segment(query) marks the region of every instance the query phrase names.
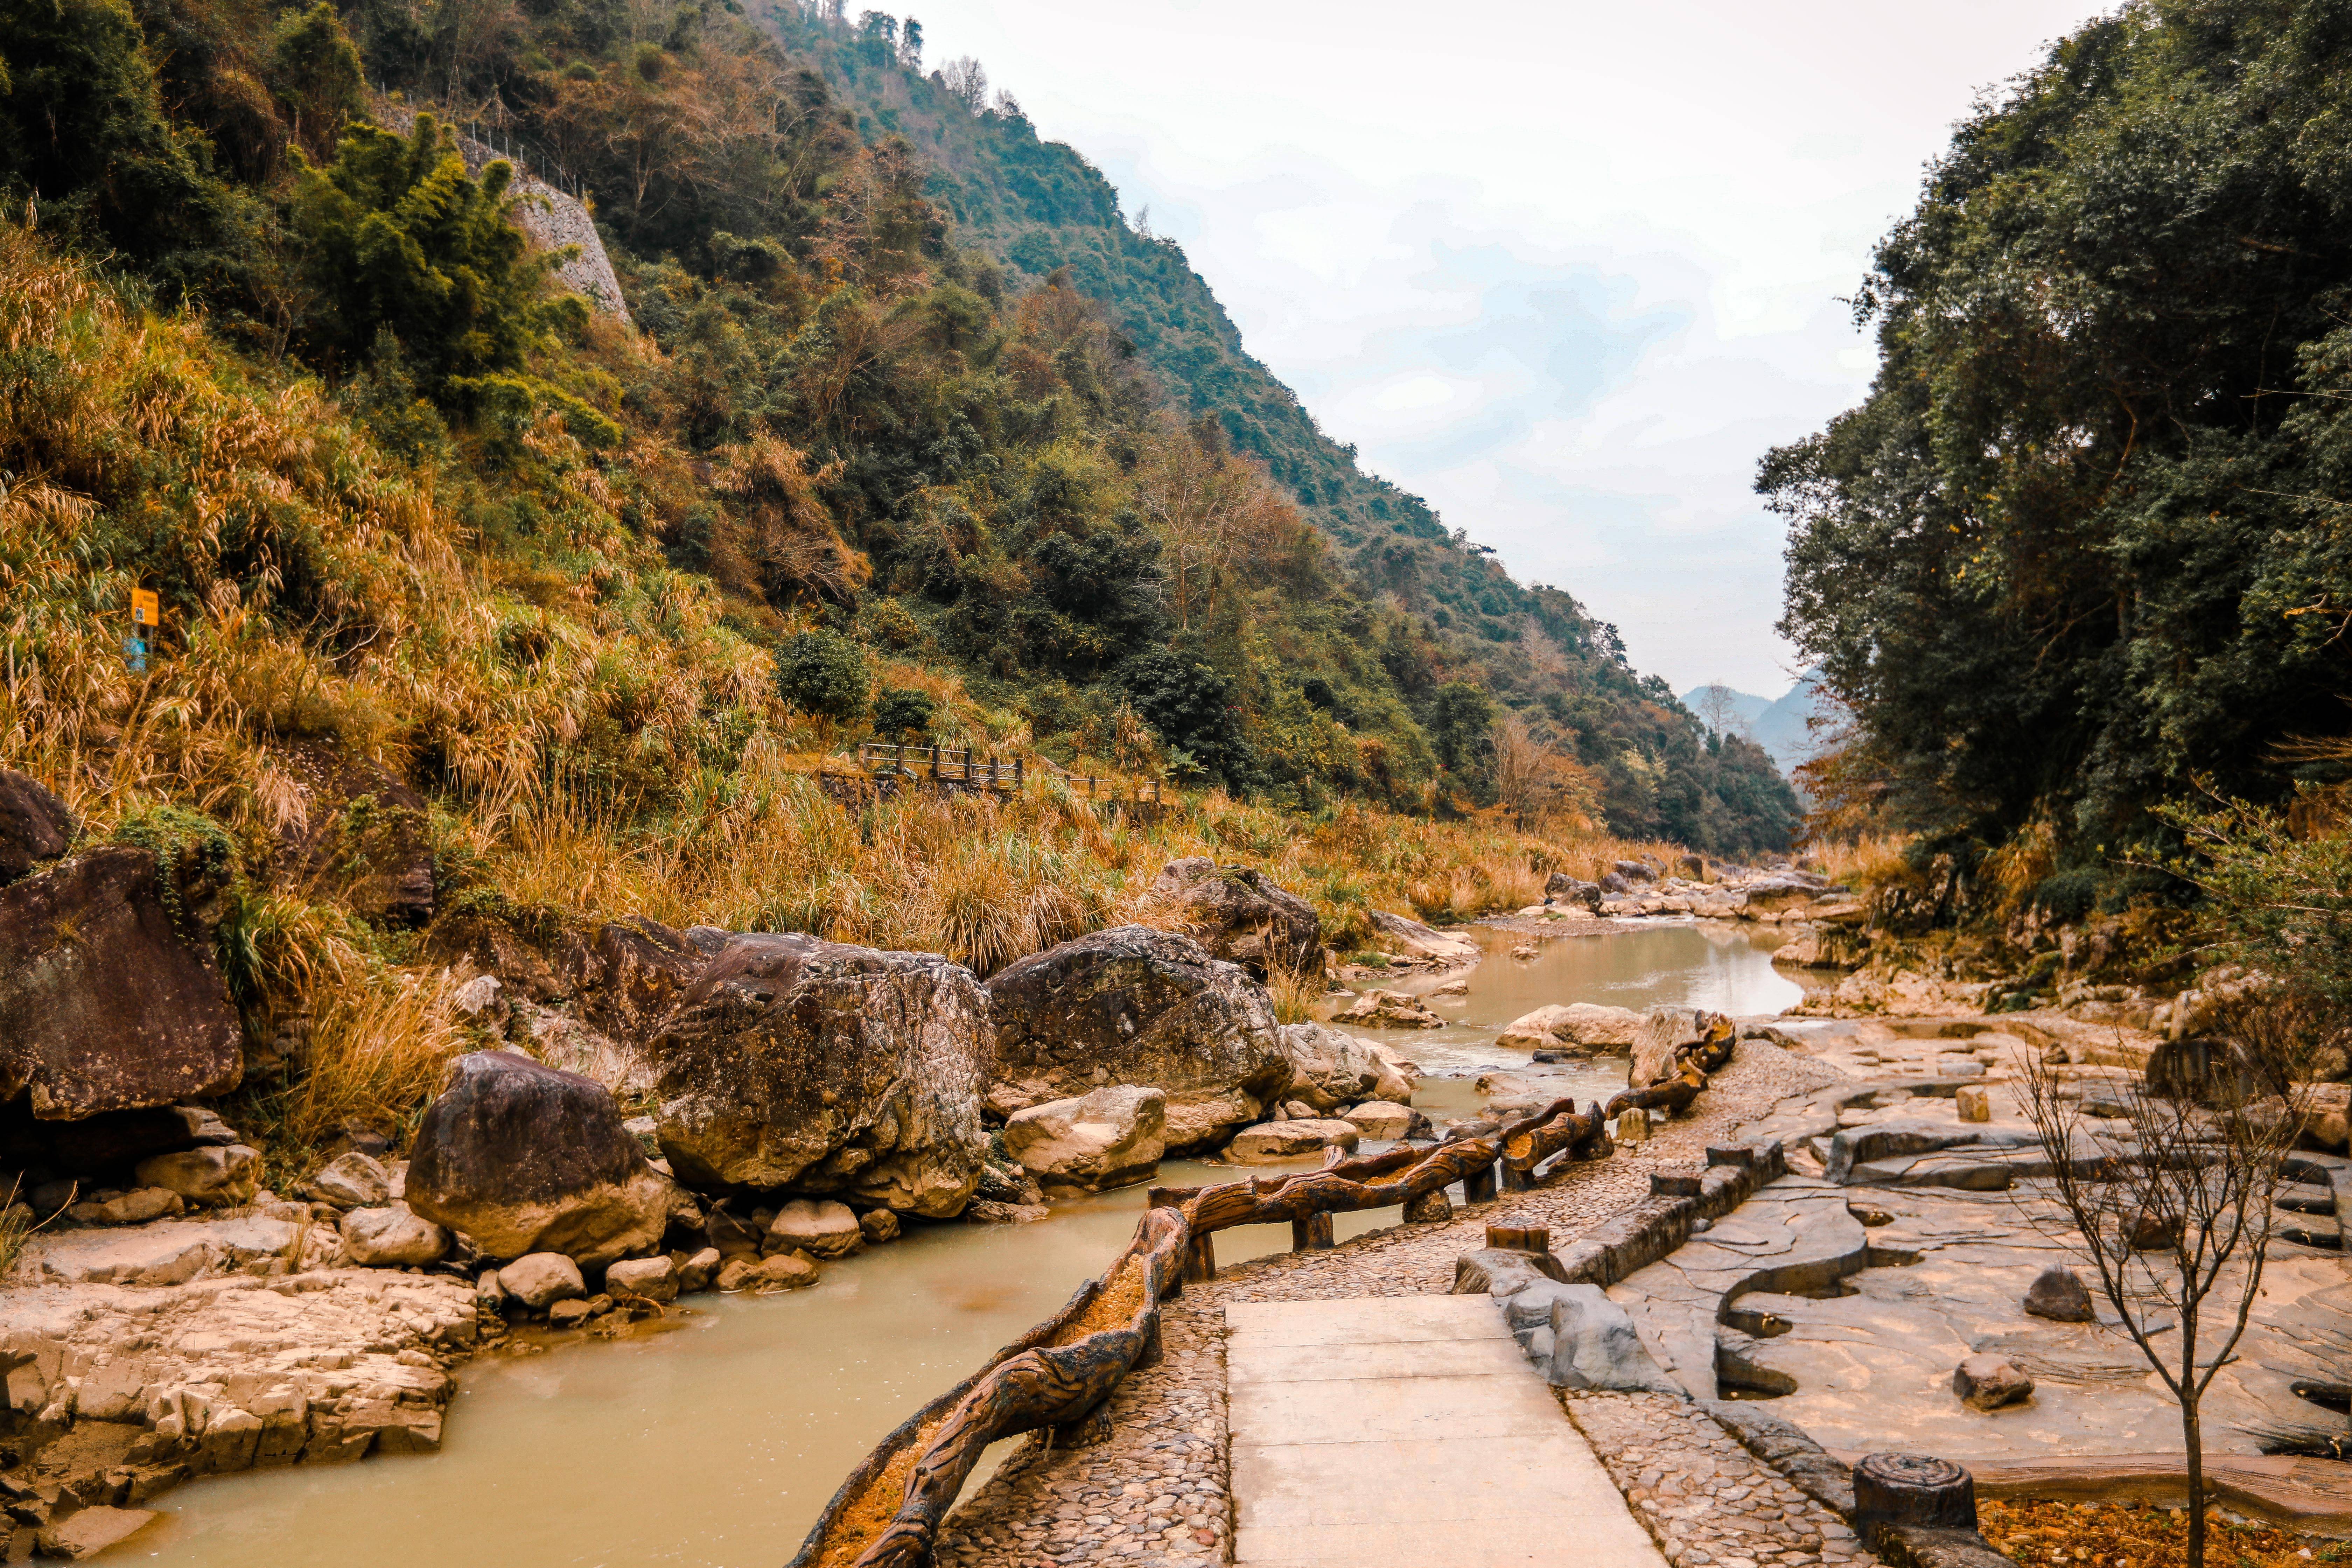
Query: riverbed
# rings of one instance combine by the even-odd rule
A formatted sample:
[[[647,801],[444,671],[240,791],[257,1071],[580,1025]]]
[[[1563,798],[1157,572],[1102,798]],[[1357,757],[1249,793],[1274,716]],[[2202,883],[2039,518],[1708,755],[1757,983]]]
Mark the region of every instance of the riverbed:
[[[1053,1219],[1024,1226],[917,1226],[901,1240],[827,1268],[816,1288],[780,1296],[689,1297],[656,1331],[614,1342],[558,1342],[541,1354],[487,1356],[460,1369],[440,1454],[249,1473],[200,1481],[162,1499],[165,1515],[121,1552],[182,1568],[407,1568],[426,1561],[556,1568],[770,1568],[787,1560],[846,1470],[892,1426],[1058,1306],[1127,1242],[1144,1204],[1141,1188],[1056,1204]],[[1485,930],[1473,933],[1490,956],[1467,973],[1467,994],[1429,998],[1444,1029],[1367,1032],[1400,1047],[1427,1071],[1414,1102],[1438,1121],[1475,1110],[1479,1072],[1504,1068],[1555,1094],[1601,1098],[1624,1085],[1624,1059],[1536,1069],[1528,1052],[1496,1047],[1494,1035],[1518,1016],[1549,1003],[1702,1005],[1738,1015],[1773,1014],[1800,999],[1801,988],[1769,965],[1773,934],[1716,925],[1659,923],[1641,930],[1546,940],[1533,960],[1507,956],[1525,938]],[[1232,1262],[1286,1249],[1286,1226],[1221,1232],[1218,1259]],[[1160,1180],[1180,1185],[1236,1178],[1234,1167],[1167,1161]],[[1335,1216],[1340,1238],[1396,1222],[1395,1210]],[[1391,988],[1427,994],[1454,976],[1417,974]]]

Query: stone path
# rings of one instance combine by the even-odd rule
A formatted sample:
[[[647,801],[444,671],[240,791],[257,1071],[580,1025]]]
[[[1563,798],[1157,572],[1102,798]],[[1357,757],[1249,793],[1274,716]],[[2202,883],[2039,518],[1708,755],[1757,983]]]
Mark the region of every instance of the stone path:
[[[1237,1568],[1419,1567],[1552,1562],[1570,1541],[1579,1559],[1637,1568],[1664,1562],[1543,1382],[1531,1371],[1490,1299],[1468,1296],[1402,1296],[1305,1302],[1229,1302],[1225,1309]]]

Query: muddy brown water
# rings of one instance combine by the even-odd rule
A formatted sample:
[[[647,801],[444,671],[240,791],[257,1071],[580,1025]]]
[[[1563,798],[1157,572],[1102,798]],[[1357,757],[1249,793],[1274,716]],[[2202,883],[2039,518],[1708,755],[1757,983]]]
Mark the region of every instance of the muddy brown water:
[[[1144,1203],[1140,1188],[1058,1204],[1052,1220],[1024,1226],[929,1226],[827,1270],[816,1288],[779,1297],[692,1297],[664,1331],[615,1342],[558,1342],[541,1355],[488,1357],[461,1368],[440,1454],[212,1478],[161,1499],[165,1516],[115,1555],[194,1568],[414,1568],[422,1563],[499,1563],[523,1568],[767,1568],[788,1560],[846,1470],[899,1421],[1057,1307],[1129,1240]],[[1428,1069],[1415,1103],[1440,1121],[1477,1108],[1476,1073],[1499,1067],[1529,1076],[1529,1053],[1496,1048],[1494,1035],[1518,1016],[1552,1002],[1701,1005],[1737,1014],[1770,1014],[1797,1001],[1801,990],[1769,966],[1771,935],[1681,923],[1605,936],[1554,938],[1529,962],[1507,956],[1523,938],[1478,931],[1490,957],[1468,973],[1468,995],[1432,1001],[1449,1026],[1441,1030],[1377,1032]],[[1624,1084],[1624,1060],[1532,1072],[1549,1093],[1601,1097]],[[1287,1226],[1265,1225],[1220,1234],[1218,1258],[1230,1263],[1287,1249]],[[1233,1167],[1168,1161],[1160,1181],[1185,1184],[1235,1179]],[[1395,1223],[1393,1209],[1335,1216],[1340,1238]],[[1418,975],[1391,988],[1425,993],[1448,977]]]

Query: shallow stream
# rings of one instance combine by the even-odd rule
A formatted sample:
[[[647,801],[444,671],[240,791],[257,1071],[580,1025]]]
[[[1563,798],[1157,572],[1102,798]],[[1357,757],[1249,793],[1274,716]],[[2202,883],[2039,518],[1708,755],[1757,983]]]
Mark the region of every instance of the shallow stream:
[[[439,1455],[256,1472],[200,1481],[160,1500],[166,1515],[120,1552],[190,1568],[412,1568],[430,1563],[513,1564],[518,1568],[771,1568],[788,1560],[829,1495],[857,1459],[899,1421],[1057,1307],[1131,1237],[1144,1197],[1139,1188],[1057,1204],[1052,1220],[1022,1226],[929,1226],[826,1270],[816,1288],[781,1296],[690,1297],[665,1332],[556,1345],[541,1355],[486,1357],[461,1369]],[[1494,1046],[1499,1028],[1547,1003],[1705,1005],[1738,1015],[1774,1013],[1798,1000],[1801,989],[1769,966],[1772,934],[1675,923],[1616,934],[1550,939],[1533,961],[1507,956],[1524,939],[1480,929],[1489,958],[1467,973],[1468,994],[1431,1000],[1445,1029],[1369,1032],[1401,1047],[1427,1071],[1414,1102],[1439,1121],[1475,1110],[1479,1070],[1507,1068],[1555,1094],[1601,1097],[1624,1085],[1624,1060],[1528,1071],[1529,1054]],[[1217,1258],[1227,1264],[1287,1248],[1286,1225],[1221,1233]],[[1235,1179],[1234,1167],[1167,1161],[1160,1181],[1176,1185]],[[1395,1223],[1395,1210],[1335,1216],[1340,1238]],[[1391,988],[1426,993],[1451,977],[1418,975]]]

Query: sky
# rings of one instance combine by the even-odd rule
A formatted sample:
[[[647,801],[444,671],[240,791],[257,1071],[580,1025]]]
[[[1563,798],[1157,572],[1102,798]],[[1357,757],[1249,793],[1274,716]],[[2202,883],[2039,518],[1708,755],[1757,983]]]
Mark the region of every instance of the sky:
[[[1848,306],[1877,238],[1915,204],[1923,172],[1978,96],[2040,61],[2047,45],[2102,8],[2081,0],[1972,0],[1932,5],[1871,0],[1496,0],[1461,11],[1377,0],[1151,0],[1118,6],[1052,0],[920,0],[928,65],[972,55],[1048,139],[1068,142],[1113,180],[1127,213],[1179,241],[1239,325],[1244,342],[1369,468],[1428,499],[1448,524],[1495,548],[1517,578],[1564,587],[1622,632],[1633,664],[1682,691],[1712,681],[1776,698],[1800,670],[1780,637],[1782,528],[1751,490],[1757,460],[1860,400],[1876,362]]]

